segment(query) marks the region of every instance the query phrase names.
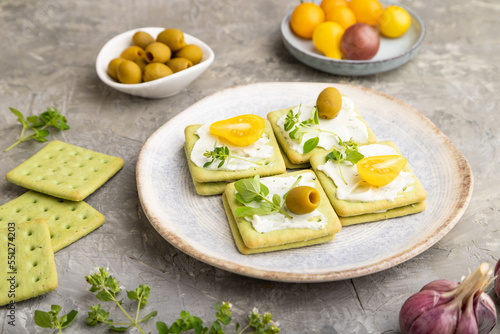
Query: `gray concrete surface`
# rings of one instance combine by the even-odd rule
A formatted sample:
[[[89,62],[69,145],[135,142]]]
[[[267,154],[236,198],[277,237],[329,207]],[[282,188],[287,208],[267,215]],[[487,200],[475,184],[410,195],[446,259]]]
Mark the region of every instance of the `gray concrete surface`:
[[[205,319],[213,319],[215,302],[230,301],[237,321],[244,324],[246,314],[254,307],[271,312],[280,323],[283,333],[398,333],[398,311],[403,302],[426,283],[437,278],[457,279],[485,261],[493,265],[500,256],[500,224],[499,127],[500,75],[498,69],[500,49],[499,25],[500,4],[493,0],[400,1],[419,13],[427,25],[427,35],[421,50],[411,62],[391,72],[365,77],[340,77],[313,70],[296,61],[285,49],[280,39],[279,24],[282,18],[298,1],[276,0],[233,1],[227,0],[203,1],[193,0],[61,1],[1,0],[0,8],[0,147],[4,148],[14,141],[21,128],[7,108],[14,107],[27,113],[39,112],[54,104],[68,119],[72,130],[52,134],[52,138],[124,158],[125,165],[118,175],[86,200],[107,217],[101,228],[56,254],[59,282],[57,290],[44,296],[17,304],[15,328],[6,324],[7,308],[0,308],[0,333],[53,333],[35,326],[33,316],[35,309],[48,310],[51,304],[60,304],[65,312],[75,308],[80,314],[67,333],[105,333],[106,327],[89,328],[85,322],[88,306],[97,303],[83,277],[98,266],[108,267],[126,289],[134,289],[140,283],[151,284],[152,294],[146,310],[158,310],[157,320],[172,322],[183,308]],[[288,81],[348,83],[376,89],[405,101],[431,119],[452,141],[467,158],[475,177],[474,193],[466,213],[450,233],[427,251],[396,267],[364,277],[330,283],[290,284],[253,279],[220,270],[193,259],[172,247],[153,229],[141,210],[135,180],[135,164],[142,145],[155,130],[184,109],[202,98],[227,87],[265,81]],[[215,50],[216,58],[210,69],[178,95],[160,100],[148,100],[123,94],[106,87],[96,76],[94,62],[98,51],[108,39],[123,31],[144,26],[167,26],[176,27],[207,42]],[[0,155],[0,174],[4,175],[44,145],[31,141]],[[4,203],[23,193],[23,189],[0,178],[0,203]],[[145,330],[156,332],[152,319]],[[112,310],[112,319],[118,319],[117,310]],[[490,290],[498,308],[500,302]],[[493,332],[500,333],[499,325]]]

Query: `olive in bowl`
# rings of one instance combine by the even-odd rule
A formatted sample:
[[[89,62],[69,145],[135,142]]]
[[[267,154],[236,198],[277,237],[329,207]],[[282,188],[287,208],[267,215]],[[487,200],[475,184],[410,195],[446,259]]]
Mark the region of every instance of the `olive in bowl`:
[[[156,27],[146,27],[128,31],[114,37],[103,46],[96,59],[96,71],[100,79],[107,85],[117,90],[129,94],[149,98],[163,98],[177,94],[201,75],[212,63],[215,57],[213,50],[207,44],[193,36],[184,33],[184,37],[186,44],[193,44],[199,47],[202,52],[202,59],[198,64],[187,67],[182,70],[160,78],[150,81],[130,84],[122,83],[108,73],[108,67],[113,59],[118,58],[124,50],[133,45],[133,37],[139,31],[144,32],[151,36],[155,39],[166,28]],[[139,57],[135,62],[143,60]],[[130,65],[130,68],[136,68]]]

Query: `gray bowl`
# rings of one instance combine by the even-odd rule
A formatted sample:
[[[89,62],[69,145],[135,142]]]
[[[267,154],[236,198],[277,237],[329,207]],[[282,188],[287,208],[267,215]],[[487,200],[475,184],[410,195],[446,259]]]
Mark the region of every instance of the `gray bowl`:
[[[321,71],[333,74],[351,76],[361,76],[379,73],[391,70],[400,66],[407,62],[417,53],[420,48],[425,36],[425,25],[421,18],[412,10],[397,3],[397,5],[407,10],[411,17],[411,25],[407,32],[401,37],[392,39],[380,36],[380,48],[376,55],[370,60],[343,60],[329,58],[323,55],[314,46],[312,40],[303,39],[295,35],[290,28],[290,19],[293,9],[284,17],[281,23],[281,31],[282,39],[288,51],[297,59],[306,65]],[[393,3],[382,2],[384,8]]]

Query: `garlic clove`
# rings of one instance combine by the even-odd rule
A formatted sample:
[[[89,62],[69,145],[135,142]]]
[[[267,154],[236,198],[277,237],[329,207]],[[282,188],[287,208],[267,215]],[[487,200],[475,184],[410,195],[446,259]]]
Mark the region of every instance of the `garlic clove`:
[[[477,320],[479,334],[486,334],[490,332],[495,327],[497,320],[496,308],[494,303],[490,296],[485,293],[482,293],[477,300],[475,300],[475,312]]]
[[[478,334],[478,325],[475,313],[474,314],[473,299],[472,295],[468,300],[466,305],[458,320],[456,329],[455,334]]]
[[[438,304],[440,300],[441,295],[437,292],[432,290],[424,290],[413,295],[406,300],[401,309],[399,317],[399,322],[401,331],[405,333],[409,332],[410,328],[415,320],[423,313],[430,309],[434,308]]]
[[[410,334],[453,334],[455,331],[459,314],[459,310],[456,306],[453,301],[452,302],[440,305],[425,312],[413,322],[408,332]]]
[[[422,287],[421,291],[424,290],[433,290],[441,293],[444,292],[448,292],[453,290],[459,286],[459,283],[450,280],[444,279],[439,279],[441,280],[436,280],[429,283]]]

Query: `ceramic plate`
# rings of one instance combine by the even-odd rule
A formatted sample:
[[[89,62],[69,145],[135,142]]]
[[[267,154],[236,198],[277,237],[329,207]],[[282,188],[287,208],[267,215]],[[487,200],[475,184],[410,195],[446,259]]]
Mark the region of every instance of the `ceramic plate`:
[[[137,182],[140,201],[147,217],[156,230],[171,244],[192,257],[219,268],[243,275],[270,280],[296,282],[314,282],[338,280],[366,275],[386,269],[406,261],[427,249],[448,233],[464,213],[471,197],[473,181],[470,168],[466,160],[445,135],[423,115],[405,103],[376,91],[356,86],[335,84],[341,93],[351,97],[362,115],[380,140],[393,140],[407,159],[428,193],[426,210],[421,213],[400,218],[346,227],[338,234],[333,242],[304,248],[256,255],[242,255],[236,249],[220,196],[203,197],[196,194],[188,169],[183,148],[185,127],[190,124],[207,123],[241,114],[252,113],[265,117],[269,111],[280,109],[315,100],[320,91],[331,84],[325,83],[260,83],[228,88],[203,99],[182,112],[161,127],[147,140],[140,153],[137,165]]]
[[[393,39],[381,37],[379,51],[371,60],[361,61],[331,59],[325,56],[315,48],[312,40],[306,40],[295,35],[290,28],[290,17],[293,9],[285,16],[281,23],[281,33],[283,42],[288,50],[296,59],[313,68],[329,73],[341,75],[358,76],[374,74],[390,70],[400,66],[409,61],[419,50],[425,36],[425,26],[421,18],[412,10],[398,3],[397,5],[406,9],[412,18],[409,30],[403,36]],[[381,2],[385,8],[394,3]]]

